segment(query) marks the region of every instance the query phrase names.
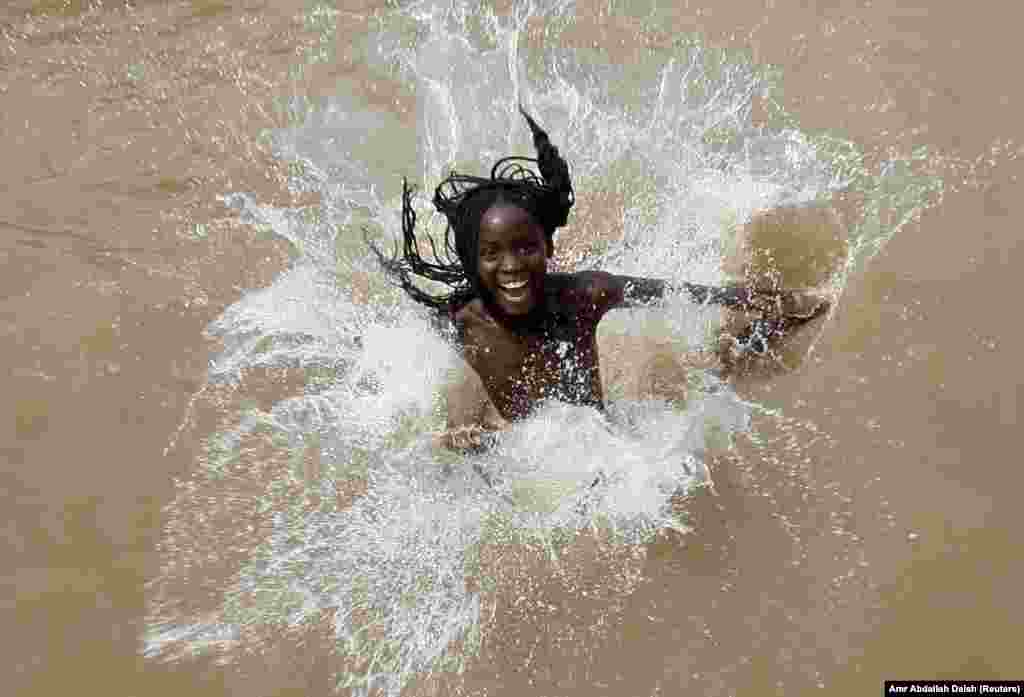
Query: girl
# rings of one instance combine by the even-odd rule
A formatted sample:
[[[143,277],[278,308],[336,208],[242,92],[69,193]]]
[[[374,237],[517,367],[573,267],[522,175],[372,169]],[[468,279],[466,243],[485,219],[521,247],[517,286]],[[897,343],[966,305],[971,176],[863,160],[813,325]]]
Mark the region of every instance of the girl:
[[[470,368],[463,381],[449,386],[447,430],[438,443],[453,449],[476,449],[491,441],[488,435],[529,414],[541,400],[554,399],[604,410],[596,340],[598,323],[610,309],[643,305],[673,292],[686,291],[694,301],[760,313],[761,317],[731,343],[732,358],[749,351],[763,353],[793,329],[828,311],[828,301],[808,293],[754,289],[735,286],[720,288],[691,284],[671,285],[661,280],[614,275],[606,272],[548,273],[555,229],[564,226],[575,199],[567,164],[534,120],[520,107],[533,136],[537,159],[510,157],[495,163],[489,179],[452,174],[436,188],[433,204],[447,218],[443,258],[429,235],[434,259],[428,262],[419,254],[409,184],[403,182],[403,250],[388,258],[372,246],[384,269],[413,299],[435,310],[441,323],[447,327]],[[451,288],[447,294],[431,295],[412,283],[415,276],[439,282]],[[524,165],[536,163],[539,175]]]

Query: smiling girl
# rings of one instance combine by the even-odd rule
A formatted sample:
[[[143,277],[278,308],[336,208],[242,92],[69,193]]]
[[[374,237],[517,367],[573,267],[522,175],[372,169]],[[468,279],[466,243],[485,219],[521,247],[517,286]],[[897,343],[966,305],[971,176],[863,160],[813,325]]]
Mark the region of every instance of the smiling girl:
[[[726,349],[733,354],[753,351],[763,354],[794,329],[827,311],[828,302],[807,292],[766,290],[736,286],[713,287],[592,271],[548,274],[555,229],[564,226],[575,199],[567,165],[542,129],[521,109],[533,135],[537,159],[512,157],[499,160],[488,179],[452,174],[436,189],[433,204],[447,219],[443,256],[429,237],[435,258],[430,263],[419,254],[410,188],[403,185],[403,250],[389,259],[373,247],[386,272],[415,300],[437,311],[471,369],[461,382],[449,386],[447,430],[439,443],[454,449],[478,448],[489,440],[486,435],[530,414],[540,401],[552,399],[604,410],[597,346],[597,324],[611,309],[644,305],[683,290],[695,301],[762,315]],[[447,294],[431,295],[413,283],[414,276],[442,283],[451,289]],[[536,163],[539,175],[527,167]]]

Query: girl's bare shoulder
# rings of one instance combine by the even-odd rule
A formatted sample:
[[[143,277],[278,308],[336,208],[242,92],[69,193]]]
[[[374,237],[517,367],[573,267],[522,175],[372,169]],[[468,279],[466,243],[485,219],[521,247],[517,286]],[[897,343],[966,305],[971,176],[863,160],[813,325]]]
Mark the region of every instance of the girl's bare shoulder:
[[[458,346],[464,351],[472,351],[480,344],[494,341],[495,337],[507,333],[507,329],[489,311],[482,299],[475,298],[464,305],[453,313],[453,322]]]
[[[608,272],[588,270],[570,273],[549,275],[563,305],[572,307],[578,312],[583,313],[594,310],[603,310],[614,290],[614,276]]]
[[[451,316],[454,323],[460,329],[477,324],[485,320],[487,316],[483,303],[479,298],[475,298],[466,303],[453,312]]]

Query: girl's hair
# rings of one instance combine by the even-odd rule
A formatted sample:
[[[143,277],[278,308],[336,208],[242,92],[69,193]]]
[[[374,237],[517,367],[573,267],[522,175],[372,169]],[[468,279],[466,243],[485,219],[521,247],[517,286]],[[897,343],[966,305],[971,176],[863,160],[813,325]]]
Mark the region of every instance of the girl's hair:
[[[444,314],[453,312],[478,294],[478,275],[477,268],[480,222],[485,212],[496,203],[508,203],[525,209],[543,228],[548,241],[552,240],[556,228],[564,226],[574,201],[574,194],[567,164],[546,134],[520,106],[532,133],[537,158],[505,157],[494,165],[489,178],[460,175],[453,172],[435,189],[433,206],[447,218],[443,256],[432,237],[427,235],[434,261],[427,261],[420,255],[415,231],[416,215],[412,207],[412,190],[403,179],[402,210],[403,249],[399,250],[397,242],[393,256],[387,257],[371,242],[367,240],[386,273],[416,301]],[[416,286],[412,280],[415,276],[447,285],[449,292],[433,295]],[[537,165],[539,175],[527,166],[532,163]]]

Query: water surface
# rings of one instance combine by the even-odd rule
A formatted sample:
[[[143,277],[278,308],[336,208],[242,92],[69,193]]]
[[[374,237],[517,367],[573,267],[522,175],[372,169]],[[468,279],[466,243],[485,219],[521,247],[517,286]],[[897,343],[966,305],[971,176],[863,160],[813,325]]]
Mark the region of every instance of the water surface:
[[[413,694],[741,694],[862,693],[899,676],[1015,678],[1018,555],[1011,436],[1017,413],[1010,278],[1014,268],[1019,96],[1013,88],[1013,9],[767,3],[669,11],[654,5],[206,2],[167,4],[25,3],[3,10],[2,134],[9,156],[3,210],[5,337],[9,368],[3,448],[9,570],[7,655],[15,693],[329,694],[346,682]],[[500,454],[481,462],[437,459],[424,441],[440,424],[435,388],[452,357],[414,309],[382,282],[355,233],[394,234],[400,176],[429,189],[450,165],[472,170],[529,144],[512,107],[521,100],[537,114],[572,163],[579,201],[557,262],[702,282],[726,280],[736,232],[768,210],[768,242],[796,254],[788,274],[807,273],[817,220],[838,221],[850,262],[823,275],[839,303],[793,373],[726,386],[691,365],[683,398],[670,387],[683,355],[699,354],[720,317],[684,304],[610,318],[602,334],[615,407],[631,427],[610,434],[586,412],[553,407],[520,428]],[[596,492],[580,486],[597,469],[609,478]]]

